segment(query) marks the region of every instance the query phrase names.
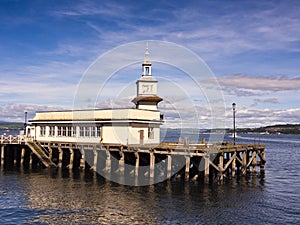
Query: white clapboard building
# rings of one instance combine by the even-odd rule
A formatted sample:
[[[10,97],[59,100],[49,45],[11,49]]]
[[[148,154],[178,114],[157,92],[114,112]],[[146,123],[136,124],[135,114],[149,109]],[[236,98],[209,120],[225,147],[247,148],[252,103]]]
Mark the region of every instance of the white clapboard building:
[[[142,68],[142,77],[136,82],[137,88],[137,95],[132,101],[136,107],[123,109],[103,109],[83,110],[49,111],[36,112],[36,114],[27,127],[27,135],[32,137],[35,141],[46,142],[91,143],[114,144],[131,145],[138,144],[142,145],[147,144],[158,144],[160,141],[160,127],[163,122],[163,118],[157,107],[158,103],[163,100],[157,94],[157,81],[152,75],[152,66],[149,57],[148,49],[146,49],[146,56]]]

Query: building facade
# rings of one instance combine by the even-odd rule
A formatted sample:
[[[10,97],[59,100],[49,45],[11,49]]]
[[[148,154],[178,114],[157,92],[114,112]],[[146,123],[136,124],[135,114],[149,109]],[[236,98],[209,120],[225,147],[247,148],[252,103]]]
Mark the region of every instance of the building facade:
[[[110,144],[135,145],[158,144],[160,141],[160,127],[163,122],[163,118],[157,107],[158,103],[163,100],[157,94],[157,81],[152,75],[152,65],[149,57],[148,46],[146,52],[145,59],[142,65],[142,77],[136,82],[137,88],[137,95],[132,101],[136,107],[124,109],[105,109],[83,110],[76,110],[37,112],[35,116],[27,127],[27,135],[32,137],[34,140],[42,142],[52,142],[97,143]]]

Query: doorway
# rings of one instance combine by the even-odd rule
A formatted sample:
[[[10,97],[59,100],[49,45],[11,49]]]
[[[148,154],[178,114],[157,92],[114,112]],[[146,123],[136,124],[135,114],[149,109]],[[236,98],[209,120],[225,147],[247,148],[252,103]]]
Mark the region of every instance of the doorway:
[[[144,130],[141,130],[139,131],[140,135],[140,145],[144,145]]]

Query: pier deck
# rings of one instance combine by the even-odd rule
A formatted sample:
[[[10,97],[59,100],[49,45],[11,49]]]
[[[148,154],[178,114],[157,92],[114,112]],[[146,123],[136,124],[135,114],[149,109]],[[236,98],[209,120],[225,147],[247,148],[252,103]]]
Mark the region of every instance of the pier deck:
[[[183,177],[187,180],[194,179],[192,180],[202,179],[206,182],[216,179],[222,180],[226,177],[235,177],[237,174],[244,175],[248,172],[255,173],[259,171],[264,173],[266,160],[265,157],[265,145],[261,144],[243,144],[223,143],[219,144],[205,143],[204,139],[201,143],[164,142],[157,145],[130,145],[126,146],[118,144],[98,144],[55,142],[36,142],[22,135],[0,135],[1,157],[1,167],[7,164],[18,165],[25,165],[40,164],[46,167],[55,166],[65,168],[87,168],[99,171],[125,173],[125,164],[131,165],[134,169],[129,173],[138,176],[144,175],[154,179],[155,176],[176,177]],[[147,173],[139,174],[139,168],[143,166],[147,168]],[[160,173],[156,172],[156,164],[161,163]],[[185,162],[180,166],[183,168],[176,168],[177,162]]]

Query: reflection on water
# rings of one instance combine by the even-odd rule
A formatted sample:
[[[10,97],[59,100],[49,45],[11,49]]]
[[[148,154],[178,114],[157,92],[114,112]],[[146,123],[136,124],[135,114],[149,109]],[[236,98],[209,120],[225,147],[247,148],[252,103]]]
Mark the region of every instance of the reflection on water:
[[[231,181],[221,186],[217,184],[206,185],[202,183],[188,183],[176,180],[163,182],[152,186],[136,187],[125,186],[110,182],[91,172],[80,171],[76,172],[48,169],[37,172],[27,172],[5,171],[1,174],[1,184],[5,181],[5,189],[1,186],[1,208],[8,212],[0,217],[5,222],[21,222],[33,223],[60,224],[73,222],[85,224],[148,224],[200,223],[218,223],[225,216],[227,212],[239,211],[239,215],[231,215],[236,219],[240,218],[242,212],[246,212],[253,207],[249,202],[256,202],[264,199],[263,184],[264,178],[253,176]],[[7,200],[11,198],[14,203],[11,206]],[[13,217],[18,219],[14,221]]]

